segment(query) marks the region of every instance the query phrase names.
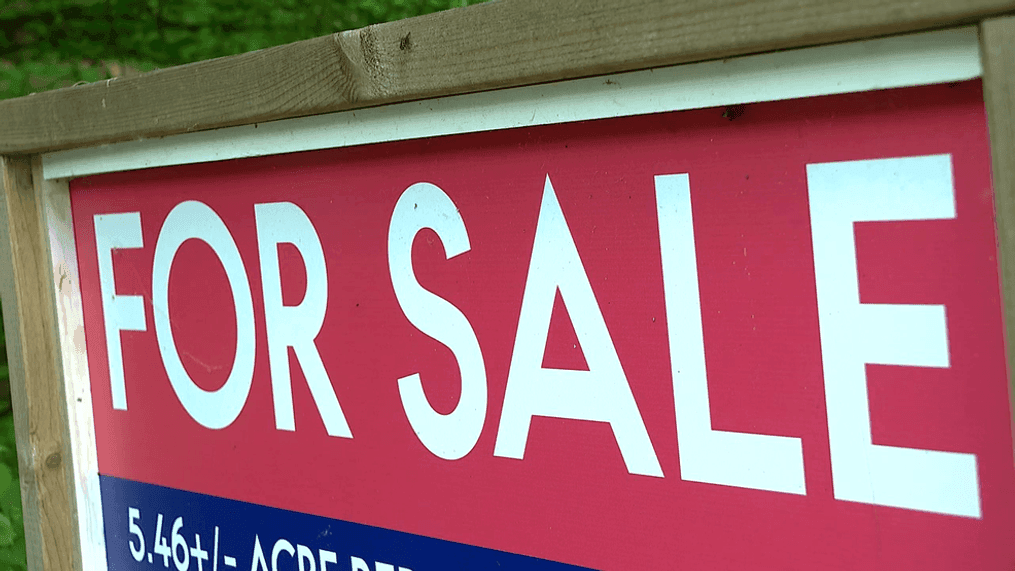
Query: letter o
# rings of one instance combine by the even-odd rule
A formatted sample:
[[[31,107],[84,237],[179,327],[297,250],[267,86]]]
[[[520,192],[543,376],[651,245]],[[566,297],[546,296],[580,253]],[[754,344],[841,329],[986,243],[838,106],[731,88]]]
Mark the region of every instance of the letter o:
[[[171,210],[160,231],[155,250],[152,276],[153,310],[157,341],[167,375],[178,399],[193,419],[207,428],[220,429],[229,425],[236,419],[246,402],[252,381],[255,352],[255,338],[253,305],[248,278],[236,244],[221,218],[209,206],[197,201],[184,201]],[[170,323],[168,303],[168,283],[172,264],[179,247],[186,241],[193,238],[202,240],[212,248],[225,270],[233,298],[237,330],[237,346],[231,370],[225,384],[217,390],[207,391],[197,386],[184,368],[175,344]]]

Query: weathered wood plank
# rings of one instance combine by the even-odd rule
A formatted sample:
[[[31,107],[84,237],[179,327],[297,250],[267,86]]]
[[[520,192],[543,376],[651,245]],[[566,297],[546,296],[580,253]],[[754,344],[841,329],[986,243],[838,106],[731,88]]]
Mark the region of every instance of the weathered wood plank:
[[[829,2],[825,0],[683,0],[590,0],[578,2],[544,2],[540,0],[496,0],[488,3],[360,29],[270,49],[158,71],[135,78],[104,82],[0,102],[0,153],[32,153],[366,107],[381,104],[536,83],[898,33],[973,22],[989,16],[1015,11],[1015,0],[856,0]]]
[[[1011,392],[1012,410],[1015,411],[1015,378],[1012,374],[1015,369],[1015,16],[983,21],[980,35],[984,69],[984,93],[991,141],[993,180],[996,209],[999,252],[1005,318],[1009,380],[1013,383]]]
[[[42,176],[42,161],[37,156],[33,161],[33,182],[47,230],[50,270],[48,276],[55,295],[59,350],[61,357],[64,396],[69,424],[70,443],[68,447],[73,457],[73,484],[77,514],[78,543],[81,554],[81,566],[83,570],[104,569],[106,564],[105,540],[101,508],[95,433],[87,354],[85,343],[84,320],[79,272],[68,179],[47,180]]]
[[[969,26],[746,56],[476,93],[436,98],[278,121],[60,151],[43,154],[44,177],[58,179],[125,170],[359,145],[470,132],[504,129],[726,105],[968,80],[982,76],[978,26]],[[863,61],[864,74],[856,73],[857,61]]]
[[[33,570],[81,570],[81,563],[67,407],[63,387],[63,371],[58,344],[55,302],[46,227],[39,194],[33,183],[33,165],[30,157],[0,157],[3,187],[0,210],[0,292],[2,296],[14,411],[29,568]]]

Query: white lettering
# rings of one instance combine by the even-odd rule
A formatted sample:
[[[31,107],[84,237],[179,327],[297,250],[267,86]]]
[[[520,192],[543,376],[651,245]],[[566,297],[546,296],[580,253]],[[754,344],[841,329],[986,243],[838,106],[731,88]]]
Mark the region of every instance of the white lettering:
[[[945,307],[941,305],[897,305],[860,303],[854,222],[947,219],[956,217],[950,156],[930,156],[815,164],[807,165],[807,175],[834,495],[843,500],[977,518],[981,516],[976,456],[972,454],[928,450],[873,444],[865,364],[945,368],[950,367]]]
[[[288,348],[293,347],[327,432],[330,436],[353,437],[315,343],[315,339],[322,328],[327,307],[328,281],[324,254],[318,234],[304,211],[292,202],[281,202],[254,205],[266,325],[276,427],[280,430],[295,431],[292,389]],[[302,301],[296,306],[283,306],[278,254],[278,246],[281,242],[294,245],[302,256],[306,270],[306,291]]]
[[[712,428],[705,357],[696,253],[688,174],[656,175],[655,182],[663,272],[664,292],[671,361],[681,478],[691,481],[805,495],[805,483],[801,440],[796,438],[716,430]]]
[[[272,562],[272,571],[278,571],[278,558],[281,552],[284,551],[289,554],[290,558],[294,556],[295,550],[294,546],[287,540],[283,538],[279,538],[276,542],[272,550],[271,560]]]
[[[120,331],[145,331],[147,327],[142,297],[137,295],[117,295],[112,262],[112,249],[143,248],[143,238],[139,211],[110,214],[99,214],[94,216],[94,225],[101,296],[113,408],[126,411],[127,407]]]
[[[533,415],[605,422],[610,424],[629,473],[663,477],[662,471],[570,231],[551,183],[547,175],[535,235],[533,249],[522,304],[494,455],[521,459],[524,455],[531,419]],[[570,316],[587,362],[589,371],[543,369],[542,364],[554,300],[558,288]]]
[[[316,564],[313,552],[310,548],[301,544],[297,544],[297,553],[298,567],[299,571],[316,571]]]
[[[327,564],[332,563],[337,564],[337,553],[332,551],[323,549],[319,549],[320,565],[320,571],[328,571]]]
[[[157,339],[164,366],[171,384],[181,403],[194,420],[206,427],[214,429],[224,428],[233,422],[244,406],[251,386],[254,363],[255,345],[254,314],[250,288],[245,268],[233,238],[219,216],[208,205],[195,201],[185,201],[173,208],[162,226],[155,249],[152,280],[153,310]],[[171,267],[179,247],[188,239],[200,239],[211,247],[224,267],[233,297],[237,332],[236,352],[230,373],[224,385],[215,391],[206,391],[195,384],[184,367],[177,350],[170,323],[168,300],[168,285]]]
[[[470,244],[464,222],[455,205],[441,189],[429,183],[416,183],[405,190],[396,204],[392,216],[388,238],[389,268],[396,297],[409,322],[425,334],[447,346],[453,353],[459,365],[461,378],[460,399],[454,411],[445,415],[433,410],[427,399],[418,373],[398,379],[400,396],[408,419],[419,439],[427,449],[440,458],[454,460],[462,458],[472,450],[480,435],[485,421],[487,404],[487,378],[482,354],[473,328],[462,312],[451,303],[423,288],[417,281],[412,264],[412,246],[414,238],[420,230],[428,228],[434,231],[443,243],[448,260],[470,250]]]
[[[268,568],[264,553],[259,540],[259,536],[255,534],[255,542],[252,560],[251,571],[268,571]]]

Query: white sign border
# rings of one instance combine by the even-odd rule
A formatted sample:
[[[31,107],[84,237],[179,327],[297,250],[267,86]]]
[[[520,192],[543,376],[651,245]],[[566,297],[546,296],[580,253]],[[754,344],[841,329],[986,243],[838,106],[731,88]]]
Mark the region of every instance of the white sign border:
[[[792,50],[493,91],[461,95],[176,135],[164,138],[133,141],[48,153],[43,156],[43,176],[50,180],[146,168],[226,160],[409,139],[758,102],[970,80],[982,75],[977,27],[967,27]]]

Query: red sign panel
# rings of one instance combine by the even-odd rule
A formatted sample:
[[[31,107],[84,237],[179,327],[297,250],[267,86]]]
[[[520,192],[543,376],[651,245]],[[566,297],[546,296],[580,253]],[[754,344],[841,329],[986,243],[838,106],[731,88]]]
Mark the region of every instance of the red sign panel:
[[[601,569],[774,568],[1009,569],[1015,561],[1015,480],[986,123],[979,81],[528,128],[79,178],[71,187],[101,475],[548,561]],[[214,562],[246,569],[484,568],[468,559],[427,560],[408,551],[368,556],[256,530],[256,524],[232,522],[227,512],[201,516],[220,533],[253,524],[249,536]],[[176,516],[143,508],[143,497],[105,511],[110,562],[130,558],[155,568],[193,568],[210,557]]]

